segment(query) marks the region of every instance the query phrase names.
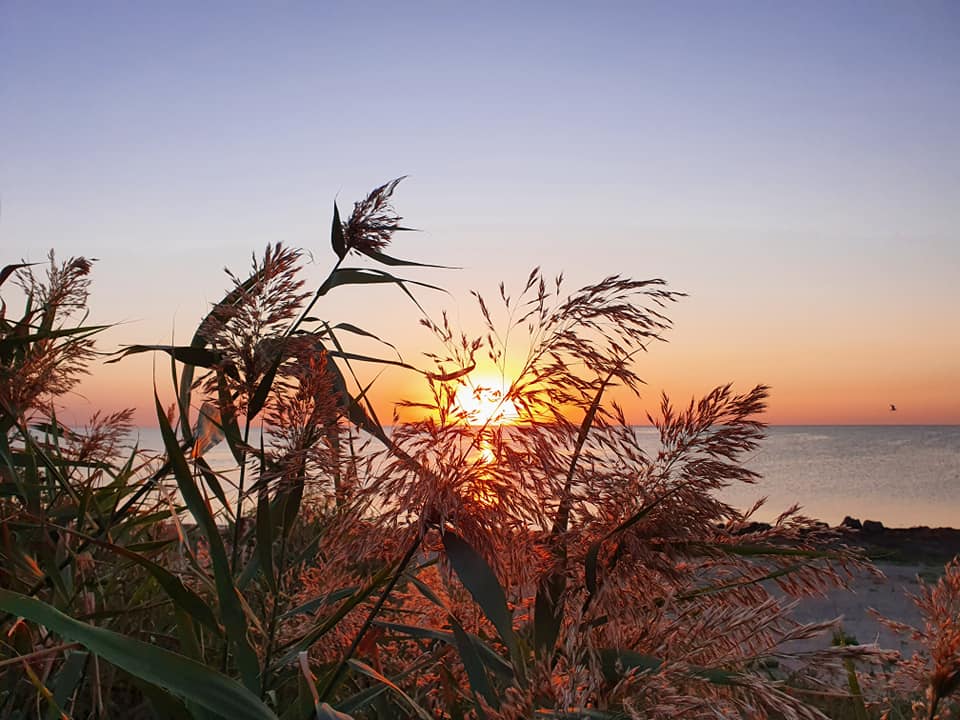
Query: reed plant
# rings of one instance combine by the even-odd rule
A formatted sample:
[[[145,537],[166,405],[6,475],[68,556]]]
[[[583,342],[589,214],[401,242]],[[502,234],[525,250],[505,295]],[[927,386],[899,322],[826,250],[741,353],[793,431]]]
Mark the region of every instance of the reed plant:
[[[739,393],[727,384],[680,408],[663,396],[658,415],[647,418],[659,434],[660,450],[646,453],[611,393],[641,390],[638,361],[670,329],[667,308],[681,297],[660,279],[637,281],[615,275],[569,293],[563,281],[533,270],[515,294],[501,284],[495,303],[476,293],[477,336],[421,313],[415,291],[433,286],[399,276],[405,267],[436,267],[387,255],[402,223],[391,203],[398,179],[370,192],[344,222],[335,204],[331,231],[332,269],[315,291],[305,290],[301,251],[270,244],[200,323],[189,345],[127,346],[112,359],[149,351],[169,357],[174,405],[166,408],[155,391],[155,412],[165,445],[159,456],[128,446],[130,412],[97,417],[84,429],[66,428],[57,419],[56,402],[90,366],[98,327],[85,324],[89,260],[51,261],[43,278],[24,263],[3,268],[0,284],[13,278],[22,293],[23,314],[15,321],[0,310],[0,611],[0,718],[56,717],[271,718],[821,718],[807,690],[831,681],[842,694],[851,664],[883,660],[874,646],[838,646],[807,654],[790,653],[786,644],[830,630],[831,624],[799,624],[790,614],[796,598],[847,583],[853,572],[871,568],[863,556],[793,507],[767,527],[717,496],[727,485],[759,480],[742,462],[763,437],[764,385]],[[323,317],[323,298],[342,286],[394,285],[437,339],[424,369],[397,358],[352,351],[351,339],[382,340],[348,321]],[[361,366],[392,365],[422,376],[428,401],[398,403],[415,420],[380,422]],[[206,458],[217,442],[228,446],[233,468],[213,467]],[[490,387],[475,380],[478,365],[495,369],[501,380]],[[487,410],[478,414],[463,398],[474,396]]]

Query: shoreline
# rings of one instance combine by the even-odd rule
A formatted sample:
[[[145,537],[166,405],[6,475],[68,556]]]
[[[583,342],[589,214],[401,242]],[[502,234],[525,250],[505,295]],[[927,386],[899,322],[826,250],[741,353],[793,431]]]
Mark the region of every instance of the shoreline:
[[[926,565],[944,565],[960,553],[960,529],[951,527],[914,526],[910,527],[887,527],[882,522],[869,519],[861,520],[847,515],[840,524],[832,527],[847,544],[862,547],[871,559],[877,562]],[[753,522],[749,529],[768,529],[772,525],[762,522]],[[828,523],[822,523],[822,527],[829,527]]]
[[[874,561],[929,565],[944,565],[960,553],[960,528],[918,526],[906,528],[891,528],[883,526],[881,522],[866,520],[858,528],[854,518],[847,518],[837,529],[853,544],[863,547]]]

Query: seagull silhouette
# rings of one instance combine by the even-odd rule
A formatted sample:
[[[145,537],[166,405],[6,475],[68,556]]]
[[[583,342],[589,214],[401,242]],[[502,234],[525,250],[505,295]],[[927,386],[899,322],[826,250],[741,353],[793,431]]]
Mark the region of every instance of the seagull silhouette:
[[[897,411],[897,409],[896,405],[891,403],[890,406],[890,411],[893,412]]]

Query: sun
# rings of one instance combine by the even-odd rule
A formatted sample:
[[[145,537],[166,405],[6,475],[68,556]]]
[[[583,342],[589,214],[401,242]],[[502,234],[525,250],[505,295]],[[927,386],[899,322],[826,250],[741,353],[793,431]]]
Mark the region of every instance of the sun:
[[[457,390],[454,400],[456,409],[464,414],[466,423],[472,425],[496,425],[509,424],[515,421],[520,416],[513,401],[504,397],[506,392],[502,385],[499,381],[491,382],[479,380],[462,386]]]

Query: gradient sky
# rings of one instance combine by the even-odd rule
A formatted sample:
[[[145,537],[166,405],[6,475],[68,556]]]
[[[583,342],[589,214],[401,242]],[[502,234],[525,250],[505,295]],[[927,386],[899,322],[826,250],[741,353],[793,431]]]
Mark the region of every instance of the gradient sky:
[[[956,3],[599,3],[411,3],[40,3],[5,0],[0,9],[0,263],[42,259],[47,250],[97,257],[91,319],[121,324],[102,337],[101,348],[188,339],[198,319],[225,287],[224,265],[244,273],[251,253],[280,240],[314,253],[310,277],[321,278],[330,264],[328,229],[333,197],[346,209],[373,186],[406,173],[395,200],[407,223],[425,232],[398,237],[394,254],[465,269],[416,275],[449,288],[451,296],[425,297],[431,311],[446,306],[470,328],[475,316],[467,289],[493,294],[500,279],[516,287],[536,264],[551,275],[564,270],[571,289],[611,273],[664,278],[691,295],[674,309],[671,337],[641,361],[650,394],[626,404],[635,420],[654,407],[661,388],[683,400],[725,381],[774,386],[768,420],[775,423],[959,423],[960,403],[960,6]],[[413,307],[387,288],[341,293],[322,308],[328,318],[353,322],[394,340],[414,363],[426,340]],[[98,407],[140,406],[143,423],[152,417],[150,357],[95,370],[68,405],[78,419]],[[381,404],[416,391],[417,378],[391,370],[378,385]]]

